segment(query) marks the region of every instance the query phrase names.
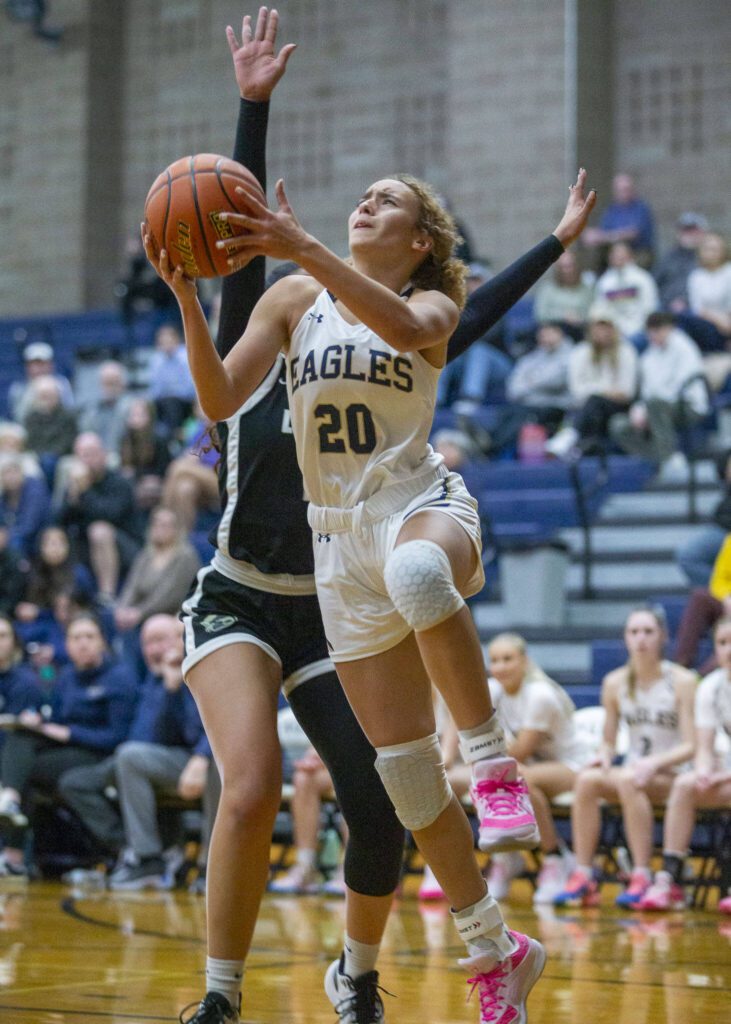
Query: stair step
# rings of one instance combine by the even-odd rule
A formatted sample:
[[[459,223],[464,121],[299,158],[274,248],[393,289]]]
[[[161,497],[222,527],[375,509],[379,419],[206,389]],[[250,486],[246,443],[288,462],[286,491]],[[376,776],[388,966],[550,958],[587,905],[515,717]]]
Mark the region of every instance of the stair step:
[[[594,526],[591,532],[592,547],[597,555],[638,552],[644,555],[657,551],[673,553],[671,559],[679,546],[698,534],[705,528],[701,525],[672,524],[651,526],[641,523],[628,530],[624,523],[620,526],[605,525],[601,524]],[[573,551],[579,553],[583,550],[583,534],[579,528],[568,528],[560,532],[561,539],[568,543]]]
[[[641,492],[635,493],[615,494],[609,497],[603,505],[598,518],[598,524],[613,524],[631,521],[639,523],[650,521],[661,523],[667,523],[675,521],[688,522],[689,506],[687,493]],[[701,492],[697,495],[697,507],[699,516],[706,517],[711,515],[720,498],[718,489]]]

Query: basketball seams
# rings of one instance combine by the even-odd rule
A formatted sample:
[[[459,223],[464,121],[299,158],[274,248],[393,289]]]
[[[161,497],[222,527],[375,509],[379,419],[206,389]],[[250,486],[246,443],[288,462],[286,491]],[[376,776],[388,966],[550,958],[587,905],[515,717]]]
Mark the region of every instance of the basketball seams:
[[[193,201],[203,244],[206,256],[213,271],[214,276],[219,276],[220,272],[211,254],[206,232],[206,225],[202,218],[201,214],[198,194],[197,177],[197,173],[195,165],[195,157],[190,157],[190,173]],[[209,169],[204,173],[211,173]]]

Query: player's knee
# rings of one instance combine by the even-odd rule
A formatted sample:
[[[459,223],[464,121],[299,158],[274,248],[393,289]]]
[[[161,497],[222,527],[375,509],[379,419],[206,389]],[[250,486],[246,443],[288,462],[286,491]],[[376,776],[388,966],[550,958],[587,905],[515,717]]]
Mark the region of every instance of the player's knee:
[[[431,541],[418,539],[405,542],[394,549],[385,564],[384,579],[388,593],[397,610],[413,630],[422,631],[437,625],[454,614],[465,604],[454,584],[451,565],[445,551],[437,544]]]
[[[428,737],[392,746],[377,748],[376,766],[398,818],[405,828],[414,831],[426,828],[434,822],[445,809],[451,800],[452,792],[447,779],[438,738],[436,732]]]

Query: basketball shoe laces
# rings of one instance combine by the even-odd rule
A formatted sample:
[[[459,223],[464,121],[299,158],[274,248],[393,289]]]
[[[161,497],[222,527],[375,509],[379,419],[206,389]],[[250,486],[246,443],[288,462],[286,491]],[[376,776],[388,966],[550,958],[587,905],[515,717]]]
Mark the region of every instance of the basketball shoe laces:
[[[468,996],[468,1002],[477,987],[480,1006],[480,1018],[481,1024],[488,1024],[499,1020],[507,1007],[506,1001],[501,993],[505,983],[506,967],[510,961],[506,960],[487,974],[481,974],[469,979],[467,983],[471,986]]]
[[[486,816],[504,818],[516,817],[528,813],[525,801],[527,790],[523,779],[519,778],[513,781],[506,780],[507,771],[501,776],[477,781],[474,788],[477,798],[487,802]]]
[[[357,978],[352,982],[353,994],[346,997],[334,1007],[341,1021],[347,1021],[353,1024],[370,1024],[383,1018],[383,1006],[379,991],[383,992],[390,996],[394,995],[377,983],[378,971],[371,971]]]

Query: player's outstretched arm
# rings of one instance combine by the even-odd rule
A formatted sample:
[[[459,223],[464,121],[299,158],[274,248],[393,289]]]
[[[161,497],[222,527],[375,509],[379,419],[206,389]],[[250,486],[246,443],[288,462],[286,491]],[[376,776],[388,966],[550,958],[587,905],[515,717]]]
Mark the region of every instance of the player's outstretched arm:
[[[553,233],[493,278],[475,290],[469,298],[456,329],[449,342],[447,358],[448,362],[460,355],[475,341],[482,337],[540,278],[558,258],[565,249],[580,236],[596,203],[596,192],[593,188],[586,192],[586,172],[582,167],[575,183],[570,186],[569,197],[564,214]]]
[[[266,192],[266,139],[270,96],[284,72],[296,44],[287,44],[276,54],[276,41],[279,19],[277,10],[261,6],[255,28],[250,15],[244,15],[240,41],[231,25],[226,27],[226,34],[241,99],[233,155],[234,159],[252,171],[262,187]],[[221,306],[216,347],[223,358],[228,353],[245,330],[252,311],[265,288],[265,257],[254,258],[245,268],[226,277],[222,284]]]

